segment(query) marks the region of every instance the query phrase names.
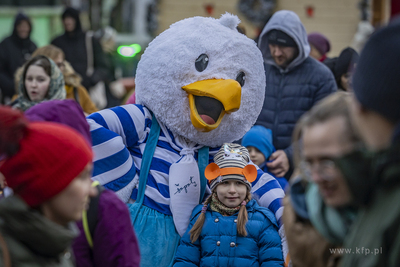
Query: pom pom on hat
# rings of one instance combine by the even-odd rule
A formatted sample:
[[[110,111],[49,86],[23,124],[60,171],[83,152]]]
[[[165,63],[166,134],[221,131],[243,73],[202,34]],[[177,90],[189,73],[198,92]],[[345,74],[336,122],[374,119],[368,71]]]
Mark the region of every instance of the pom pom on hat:
[[[12,155],[6,153],[9,148],[3,146],[0,152],[6,157],[3,163],[0,167],[0,171],[4,176],[9,187],[13,189],[15,194],[19,195],[29,206],[34,207],[50,199],[65,189],[84,169],[86,165],[92,161],[93,154],[90,147],[81,135],[74,130],[66,126],[55,123],[45,122],[29,123],[20,128],[21,132],[16,134],[23,137],[18,140],[14,140],[13,147],[18,146],[17,152]],[[17,121],[24,121],[23,115],[16,116],[15,111],[8,108],[0,108],[0,125],[5,127],[0,127],[0,144],[4,142],[3,138],[9,130],[17,124]]]

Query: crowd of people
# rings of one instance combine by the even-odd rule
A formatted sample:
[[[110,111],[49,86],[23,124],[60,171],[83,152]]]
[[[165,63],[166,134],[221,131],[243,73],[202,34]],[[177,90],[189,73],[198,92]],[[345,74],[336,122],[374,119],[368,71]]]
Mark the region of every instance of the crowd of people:
[[[12,35],[0,42],[0,84],[2,104],[0,112],[0,266],[298,266],[352,266],[400,266],[400,154],[400,66],[400,19],[395,19],[371,35],[360,54],[350,47],[345,47],[337,58],[327,57],[331,47],[328,37],[316,32],[308,34],[298,16],[292,11],[282,10],[275,13],[264,27],[256,44],[236,29],[239,19],[227,13],[219,19],[191,18],[175,23],[149,45],[138,66],[136,92],[126,105],[105,109],[107,103],[95,97],[100,93],[113,105],[121,102],[116,96],[114,78],[100,41],[90,32],[83,32],[77,10],[68,7],[62,15],[65,33],[40,49],[29,39],[33,24],[24,13],[16,16]],[[173,56],[177,62],[171,62],[167,56]],[[173,50],[164,54],[166,47]]]

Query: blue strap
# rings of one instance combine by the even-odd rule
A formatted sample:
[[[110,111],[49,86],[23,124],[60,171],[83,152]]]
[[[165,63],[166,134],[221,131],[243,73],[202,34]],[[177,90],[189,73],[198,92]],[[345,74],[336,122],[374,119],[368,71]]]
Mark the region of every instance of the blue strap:
[[[204,197],[205,192],[207,183],[207,179],[205,177],[205,171],[206,167],[209,163],[209,147],[207,146],[203,146],[205,147],[200,148],[198,152],[198,166],[200,174],[200,179],[201,187],[200,198],[199,203],[201,203]]]
[[[152,119],[152,123],[149,135],[147,139],[142,159],[139,180],[139,185],[137,197],[135,203],[139,204],[143,204],[145,190],[149,173],[150,167],[156,146],[159,138],[160,132],[160,126],[153,113]]]

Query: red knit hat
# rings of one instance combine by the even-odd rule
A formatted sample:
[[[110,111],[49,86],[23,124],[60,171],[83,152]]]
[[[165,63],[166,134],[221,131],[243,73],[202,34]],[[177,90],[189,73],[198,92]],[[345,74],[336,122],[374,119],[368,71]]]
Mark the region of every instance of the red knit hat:
[[[63,125],[49,122],[37,122],[28,124],[22,114],[17,111],[4,107],[0,107],[0,154],[4,155],[6,159],[0,167],[0,172],[5,176],[8,186],[13,189],[15,194],[19,195],[28,205],[34,207],[52,198],[66,188],[70,183],[74,179],[82,172],[87,164],[92,161],[93,156],[91,148],[80,134],[71,128]],[[7,136],[9,137],[20,136],[19,140],[7,140]],[[12,135],[8,134],[11,132],[15,133]]]

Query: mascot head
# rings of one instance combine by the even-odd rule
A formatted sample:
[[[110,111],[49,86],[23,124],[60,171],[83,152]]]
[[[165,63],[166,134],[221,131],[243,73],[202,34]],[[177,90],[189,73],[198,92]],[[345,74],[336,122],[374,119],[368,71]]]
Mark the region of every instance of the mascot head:
[[[214,147],[240,139],[251,127],[255,122],[263,105],[265,89],[265,77],[262,56],[254,41],[237,31],[236,27],[240,21],[235,15],[225,14],[219,19],[200,17],[195,17],[182,20],[172,25],[152,41],[144,52],[138,65],[136,80],[136,91],[137,103],[145,106],[153,112],[158,120],[165,124],[172,132],[196,143]]]

